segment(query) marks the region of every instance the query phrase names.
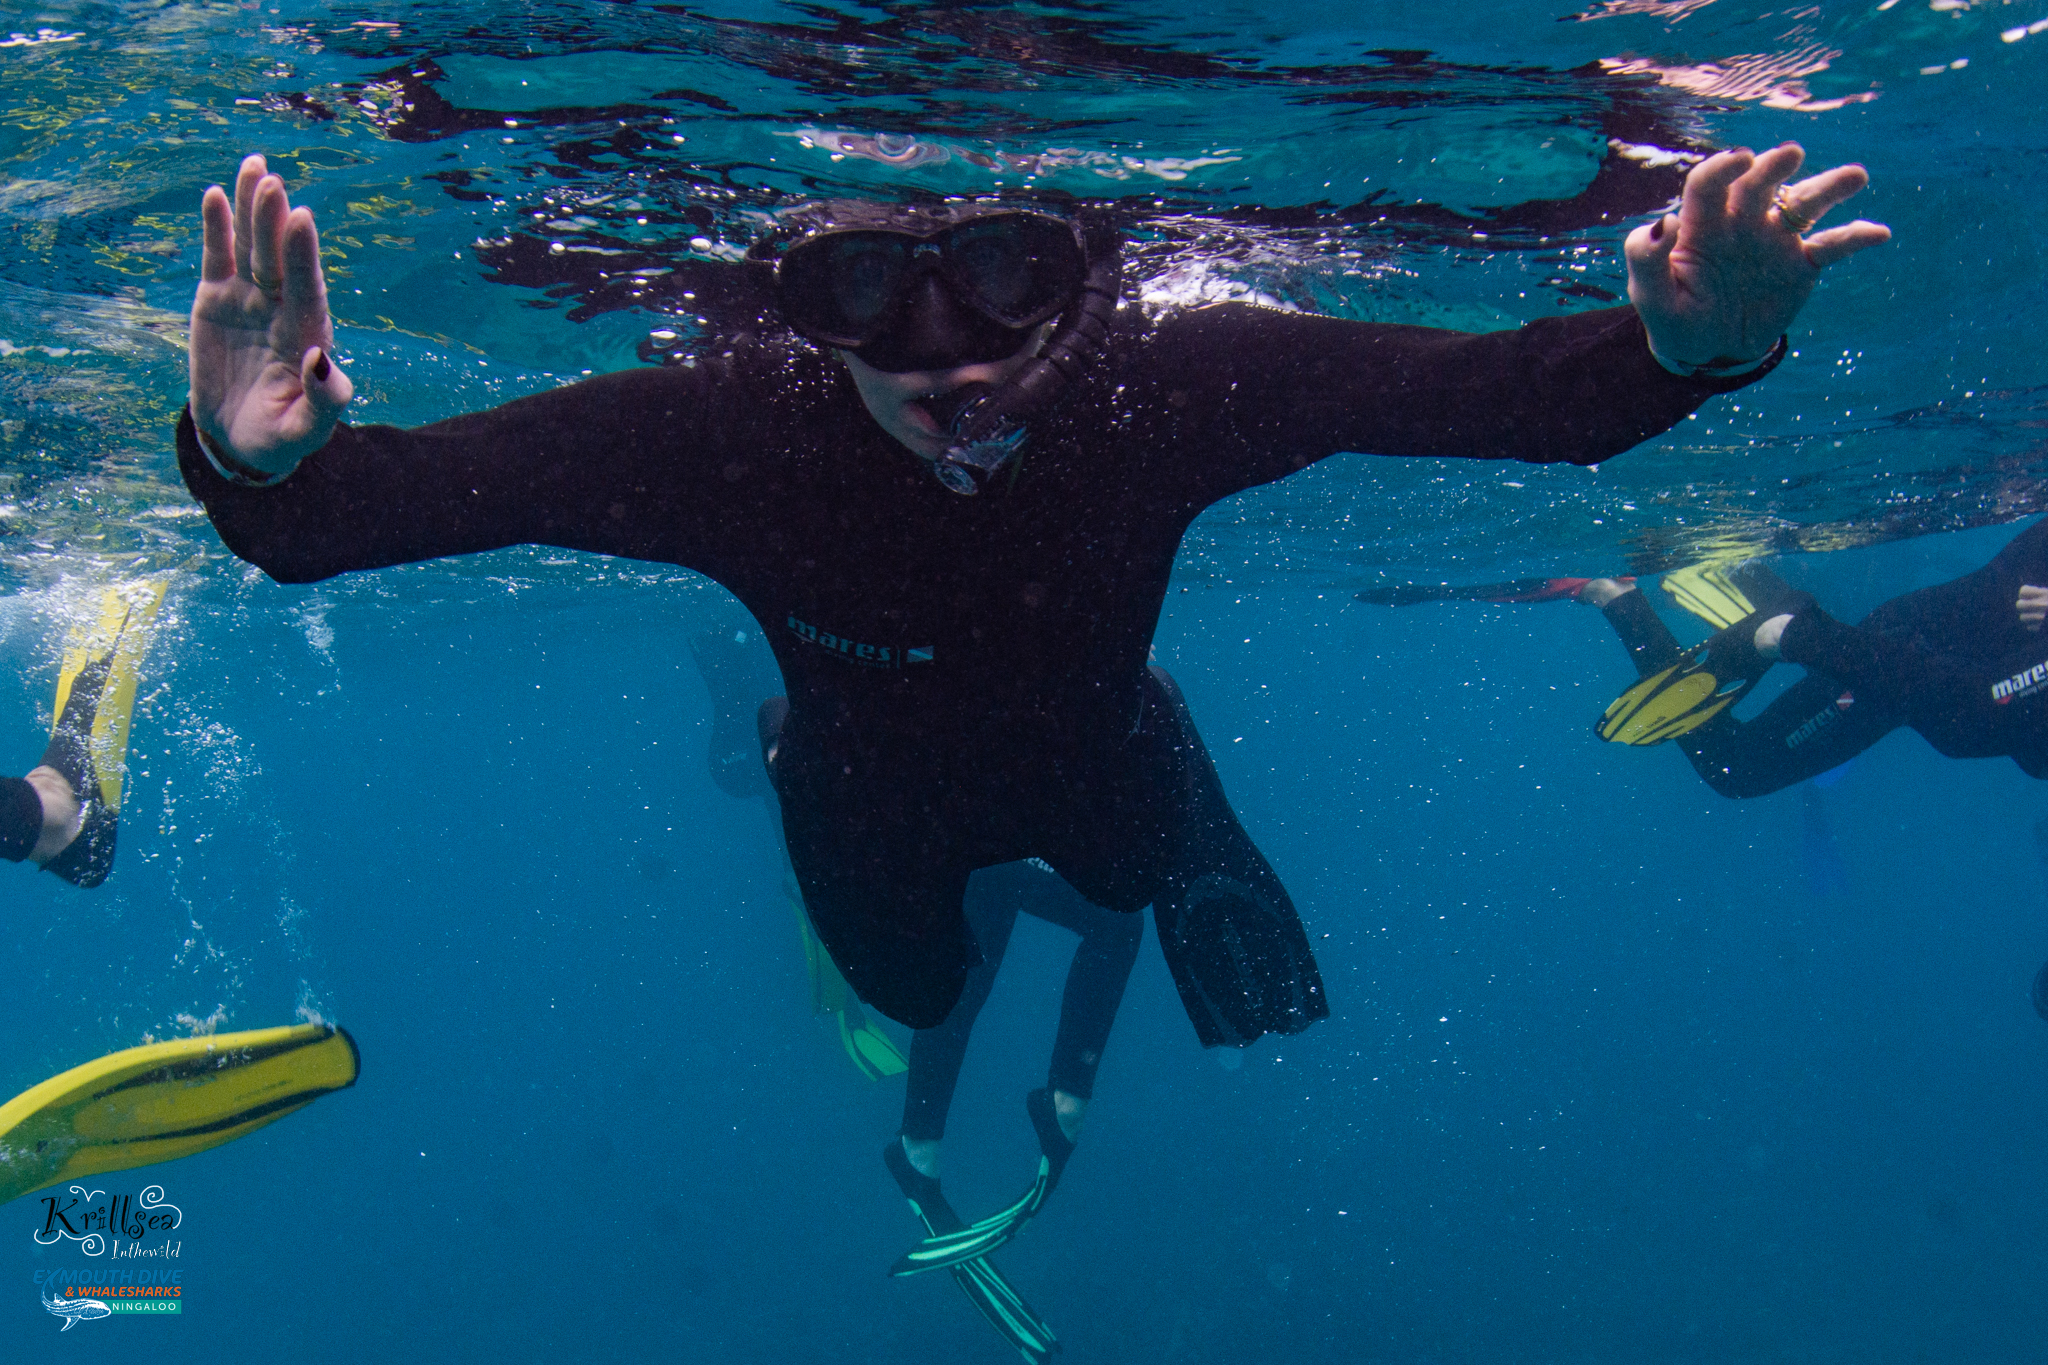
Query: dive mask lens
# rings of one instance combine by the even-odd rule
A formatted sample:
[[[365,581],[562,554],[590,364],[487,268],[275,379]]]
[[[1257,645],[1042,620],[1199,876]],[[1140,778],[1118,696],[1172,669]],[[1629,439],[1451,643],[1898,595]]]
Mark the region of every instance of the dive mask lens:
[[[1085,258],[1069,223],[1042,215],[1023,213],[973,220],[945,232],[938,269],[958,297],[986,319],[1008,328],[1033,327],[1066,309],[1078,294],[1086,272]]]

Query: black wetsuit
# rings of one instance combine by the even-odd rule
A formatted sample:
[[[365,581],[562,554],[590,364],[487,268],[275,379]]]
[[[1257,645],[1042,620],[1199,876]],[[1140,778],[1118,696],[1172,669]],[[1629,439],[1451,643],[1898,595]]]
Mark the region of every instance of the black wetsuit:
[[[42,832],[43,816],[40,797],[28,782],[20,778],[0,778],[0,858],[17,862],[26,858],[33,849]]]
[[[1666,429],[1710,396],[1747,382],[1678,379],[1655,363],[1632,309],[1595,311],[1488,335],[1383,326],[1225,304],[1143,327],[1127,310],[1102,357],[1035,428],[1015,483],[978,499],[952,494],[869,417],[842,366],[807,345],[748,342],[689,366],[619,372],[422,428],[343,427],[286,482],[259,490],[220,479],[181,420],[180,466],[230,549],[287,582],[529,542],[687,565],[726,585],[763,625],[785,678],[791,709],[774,768],[792,862],[821,938],[860,996],[915,1028],[943,1020],[978,955],[959,908],[972,869],[1040,856],[1093,903],[1131,912],[1153,902],[1163,944],[1198,1032],[1210,1044],[1302,1028],[1327,1012],[1305,935],[1278,883],[1241,830],[1200,813],[1206,791],[1184,710],[1144,667],[1176,550],[1186,528],[1207,505],[1341,451],[1596,463]]]
[[[1902,724],[1912,727],[1949,758],[2009,756],[2031,777],[2048,777],[2048,634],[2026,630],[2014,606],[2021,585],[2048,586],[2048,519],[2019,535],[1984,567],[1961,578],[1893,598],[1850,627],[1811,605],[1796,611],[1780,642],[1781,658],[1810,670],[1749,722],[1724,714],[1677,741],[1707,784],[1730,798],[1773,793],[1844,763]],[[1640,591],[1617,598],[1604,610],[1644,677],[1677,661],[1681,648]]]

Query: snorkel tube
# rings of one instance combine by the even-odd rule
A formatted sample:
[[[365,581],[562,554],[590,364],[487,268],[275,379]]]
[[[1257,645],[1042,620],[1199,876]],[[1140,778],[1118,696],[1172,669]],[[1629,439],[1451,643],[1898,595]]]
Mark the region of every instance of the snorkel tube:
[[[927,409],[949,434],[949,448],[934,460],[934,473],[946,488],[964,496],[976,496],[986,490],[1006,467],[1014,483],[1032,418],[1047,409],[1101,352],[1119,301],[1122,262],[1114,228],[1094,223],[1087,232],[1090,264],[1080,295],[1038,354],[1017,375],[999,387],[983,383],[971,384],[927,402]]]

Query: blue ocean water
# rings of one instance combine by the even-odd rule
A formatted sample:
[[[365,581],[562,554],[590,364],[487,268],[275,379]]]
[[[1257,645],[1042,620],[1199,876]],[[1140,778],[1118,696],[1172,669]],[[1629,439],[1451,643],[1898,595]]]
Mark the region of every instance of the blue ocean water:
[[[113,580],[171,576],[137,711],[118,871],[93,893],[7,870],[0,1094],[143,1038],[328,1018],[361,1042],[361,1083],[217,1152],[95,1183],[162,1186],[183,1211],[180,1315],[61,1324],[38,1304],[38,1271],[87,1264],[73,1246],[38,1247],[34,1198],[0,1214],[0,1355],[26,1361],[120,1349],[167,1361],[586,1360],[996,1362],[1015,1358],[942,1277],[886,1278],[915,1228],[875,1155],[897,1124],[901,1082],[863,1080],[815,1018],[778,852],[760,804],[725,797],[706,771],[712,704],[686,642],[738,608],[684,570],[533,549],[285,588],[228,556],[178,482],[172,449],[202,188],[260,149],[319,216],[358,419],[418,423],[605,370],[680,358],[734,321],[697,282],[798,196],[868,190],[1029,188],[1113,202],[1137,219],[1136,273],[1155,302],[1253,296],[1354,316],[1482,328],[1612,300],[1622,232],[1672,195],[1687,154],[1798,138],[1816,165],[1861,160],[1874,178],[1855,211],[1894,226],[1895,242],[1832,271],[1771,379],[1596,471],[1343,458],[1210,511],[1185,546],[1157,650],[1185,687],[1238,811],[1302,907],[1331,993],[1330,1021],[1220,1058],[1197,1048],[1156,950],[1141,954],[1076,1158],[1052,1203],[1000,1260],[1080,1362],[2038,1361],[2048,1261],[2048,1034],[2026,994],[2048,945],[2048,887],[2033,830],[2048,800],[2007,761],[1950,762],[1904,731],[1819,782],[1740,804],[1712,795],[1674,752],[1599,745],[1590,724],[1630,671],[1601,620],[1572,606],[1368,608],[1351,595],[1378,582],[1659,570],[1733,548],[1765,553],[1842,617],[1974,568],[2044,509],[2041,212],[2048,3],[1899,0],[1782,9],[1749,0],[1167,6],[1163,5],[143,4],[11,6],[0,20],[0,217],[0,726],[16,773],[38,754],[65,632]],[[1042,1078],[1070,936],[1026,919],[975,1038],[947,1139],[947,1189],[975,1212],[1014,1197],[1036,1152],[1019,1099]]]

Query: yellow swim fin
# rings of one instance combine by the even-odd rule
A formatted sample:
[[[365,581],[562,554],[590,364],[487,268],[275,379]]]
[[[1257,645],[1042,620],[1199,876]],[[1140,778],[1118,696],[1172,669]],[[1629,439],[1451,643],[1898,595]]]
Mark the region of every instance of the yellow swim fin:
[[[132,709],[149,630],[166,591],[168,579],[152,578],[117,584],[104,590],[95,619],[75,625],[68,636],[53,709],[53,738],[63,726],[72,696],[82,677],[92,694],[89,749],[101,804],[115,813],[120,809],[125,760]],[[81,709],[88,700],[81,692]]]
[[[893,1040],[868,1018],[859,1001],[817,937],[795,883],[785,880],[784,890],[797,918],[812,990],[814,1014],[834,1014],[843,1048],[856,1069],[871,1080],[907,1072],[908,1062]]]
[[[1754,633],[1763,620],[1777,613],[1793,614],[1813,604],[1811,596],[1791,588],[1761,567],[1756,576],[1737,586],[1744,598],[1763,598],[1767,604],[1754,610],[1685,653],[1675,664],[1637,682],[1607,707],[1595,728],[1602,740],[1640,746],[1654,745],[1692,732],[1716,718],[1747,696],[1773,665],[1755,649]]]
[[[1774,615],[1783,603],[1805,599],[1805,595],[1785,582],[1763,558],[1754,557],[1707,560],[1663,574],[1662,585],[1676,605],[1721,631],[1768,608]]]
[[[52,736],[41,762],[65,776],[83,806],[79,831],[65,849],[45,865],[47,870],[82,887],[96,887],[108,876],[114,861],[131,715],[150,627],[169,581],[155,577],[107,587],[94,617],[73,627],[66,642],[55,699]]]
[[[1755,611],[1756,607],[1729,575],[1730,564],[1723,562],[1704,562],[1665,573],[1661,580],[1663,589],[1673,600],[1675,604],[1719,630],[1734,625]]]
[[[110,1054],[45,1080],[0,1107],[0,1203],[64,1181],[176,1159],[229,1142],[287,1115],[327,1093],[354,1085],[359,1072],[359,1052],[347,1031],[320,1023],[156,1042]]]
[[[1607,706],[1595,730],[1602,740],[1636,746],[1655,745],[1697,729],[1734,704],[1754,685],[1755,678],[1734,678],[1725,683],[1711,671],[1704,644],[1689,652],[1680,662],[1636,683]]]

